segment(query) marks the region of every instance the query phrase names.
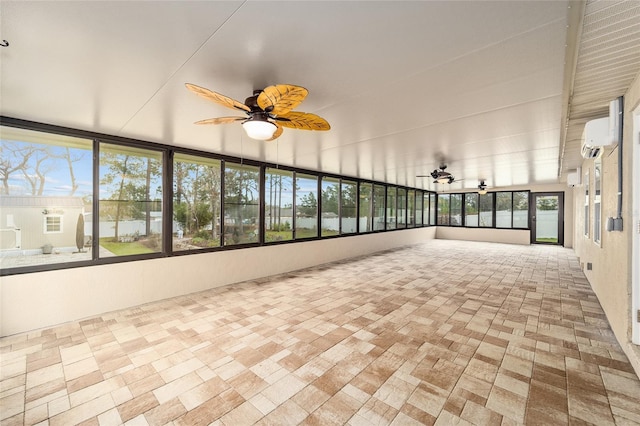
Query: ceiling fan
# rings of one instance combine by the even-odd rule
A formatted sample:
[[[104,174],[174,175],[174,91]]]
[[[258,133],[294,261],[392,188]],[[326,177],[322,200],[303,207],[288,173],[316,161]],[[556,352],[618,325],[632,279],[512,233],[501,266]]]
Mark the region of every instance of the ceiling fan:
[[[430,175],[418,175],[415,177],[426,177],[430,176],[434,179],[434,183],[446,184],[450,184],[456,181],[455,177],[448,172],[444,170],[448,167],[443,163],[439,168],[430,173]]]
[[[482,179],[481,181],[480,179],[480,183],[478,186],[478,194],[483,195],[487,193],[487,186],[484,179]]]
[[[226,96],[187,82],[186,87],[196,94],[223,106],[245,112],[246,116],[233,116],[213,118],[198,121],[194,124],[225,124],[240,121],[248,136],[253,139],[269,141],[276,139],[283,133],[283,127],[305,130],[312,130],[325,131],[330,129],[329,123],[323,118],[311,113],[291,111],[304,100],[308,93],[307,89],[296,85],[282,84],[269,86],[262,90],[254,90],[253,95],[247,98],[243,103]]]

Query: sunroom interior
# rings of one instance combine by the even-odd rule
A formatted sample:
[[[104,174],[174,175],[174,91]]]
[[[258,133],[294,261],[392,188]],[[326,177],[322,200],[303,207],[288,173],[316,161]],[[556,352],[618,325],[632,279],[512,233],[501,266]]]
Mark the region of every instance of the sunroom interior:
[[[640,4],[635,1],[561,1],[547,2],[251,2],[0,2],[0,133],[2,144],[0,215],[0,336],[5,338],[158,301],[435,240],[475,241],[519,246],[552,245],[571,250],[604,311],[614,336],[636,373],[640,375],[640,49]],[[184,86],[188,82],[242,102],[254,92],[279,83],[303,86],[309,93],[295,109],[321,116],[331,125],[327,132],[285,126],[282,135],[270,142],[249,138],[239,121],[210,126],[193,123],[205,119],[243,114],[197,96]],[[431,174],[445,169],[452,177],[451,183],[437,183]]]

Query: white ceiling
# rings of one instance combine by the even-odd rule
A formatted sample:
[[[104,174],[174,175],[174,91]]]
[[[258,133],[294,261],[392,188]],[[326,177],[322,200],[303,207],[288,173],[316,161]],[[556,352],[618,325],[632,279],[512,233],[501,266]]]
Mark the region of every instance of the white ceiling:
[[[0,2],[0,37],[11,44],[0,48],[0,111],[2,115],[321,171],[436,190],[431,178],[415,178],[433,171],[444,157],[449,171],[464,182],[452,184],[451,189],[474,188],[482,178],[492,187],[557,182],[562,153],[562,122],[567,110],[567,58],[573,59],[579,30],[572,2],[559,1],[299,2],[248,1],[38,2]],[[183,86],[187,81],[243,101],[256,89],[280,82],[305,86],[309,97],[296,109],[324,116],[333,127],[328,133],[287,129],[276,142],[249,140],[238,123],[216,126],[195,126],[193,121],[235,113],[195,95]]]

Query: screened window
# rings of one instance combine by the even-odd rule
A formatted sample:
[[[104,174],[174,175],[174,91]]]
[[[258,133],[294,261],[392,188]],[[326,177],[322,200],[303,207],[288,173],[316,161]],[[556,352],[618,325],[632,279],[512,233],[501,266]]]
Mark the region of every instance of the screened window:
[[[465,209],[465,226],[470,227],[478,227],[479,223],[479,212],[478,193],[464,193]]]
[[[0,192],[0,249],[3,255],[0,259],[0,269],[84,260],[91,260],[91,222],[85,225],[84,220],[91,210],[93,181],[92,172],[92,141],[5,126],[0,126],[0,157],[2,165]],[[58,256],[37,256],[56,252]]]
[[[450,226],[462,226],[462,202],[463,194],[450,194]]]
[[[602,158],[595,159],[594,168],[594,229],[593,238],[595,243],[599,245],[601,244],[601,231],[602,227],[601,218],[601,185],[602,163]]]
[[[415,203],[416,194],[415,190],[407,190],[407,226],[411,228],[411,227],[415,227],[415,218],[416,214]]]
[[[437,206],[437,198],[436,194],[433,193],[429,193],[429,225],[436,225],[437,211],[438,211]]]
[[[323,177],[321,184],[322,192],[321,197],[321,206],[322,210],[321,215],[321,236],[330,236],[339,234],[340,226],[339,222],[340,216],[339,206],[340,198],[340,179]]]
[[[254,166],[225,162],[224,185],[224,227],[223,246],[229,246],[243,244],[255,243],[259,241],[260,223],[259,210],[260,212],[259,198],[260,180],[258,167]]]
[[[373,228],[375,231],[384,230],[385,228],[385,200],[386,196],[385,191],[385,186],[379,185],[374,185],[373,206]]]
[[[417,190],[416,195],[416,226],[422,226],[424,222],[424,218],[423,217],[424,211],[423,204],[424,196],[422,192]]]
[[[493,209],[494,193],[488,193],[479,195],[479,213],[478,218],[480,227],[493,227]]]
[[[271,168],[267,168],[265,174],[265,223],[264,228],[265,242],[284,241],[293,240],[293,172]]]
[[[359,200],[359,233],[370,232],[372,229],[372,197],[373,185],[369,183],[360,183]]]
[[[176,153],[174,157],[173,194],[173,226],[172,247],[174,251],[193,250],[220,246],[221,183],[221,162],[218,160]]]
[[[407,224],[407,190],[403,188],[397,188],[397,209],[398,215],[397,224],[397,228],[401,229],[406,228]]]
[[[100,257],[107,257],[153,253],[162,251],[162,199],[163,195],[162,178],[162,152],[127,146],[101,143],[99,171],[100,180],[99,219],[99,229]]]
[[[496,227],[501,228],[512,228],[512,204],[513,192],[496,192]]]
[[[349,234],[357,232],[357,210],[356,206],[357,196],[357,183],[355,182],[342,180],[341,185],[341,196],[340,200],[341,204],[340,214],[341,226],[341,234]]]
[[[529,191],[521,191],[519,192],[513,192],[513,228],[529,228]]]
[[[295,239],[313,238],[318,236],[318,179],[316,176],[297,173],[295,177],[296,183],[295,191],[296,205],[295,228]]]
[[[437,225],[450,225],[450,194],[439,194],[437,197]]]
[[[387,210],[386,223],[386,229],[391,230],[396,229],[397,225],[397,187],[387,187],[387,201],[386,206]]]

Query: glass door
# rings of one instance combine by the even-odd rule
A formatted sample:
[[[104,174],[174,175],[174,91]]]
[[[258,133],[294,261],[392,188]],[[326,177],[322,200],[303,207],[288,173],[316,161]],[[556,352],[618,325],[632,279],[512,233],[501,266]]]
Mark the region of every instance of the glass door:
[[[531,231],[531,242],[535,244],[546,244],[563,245],[563,235],[564,231],[563,227],[564,221],[563,211],[564,211],[563,203],[564,193],[560,192],[554,192],[552,193],[531,193],[532,198],[531,221],[532,226]]]

